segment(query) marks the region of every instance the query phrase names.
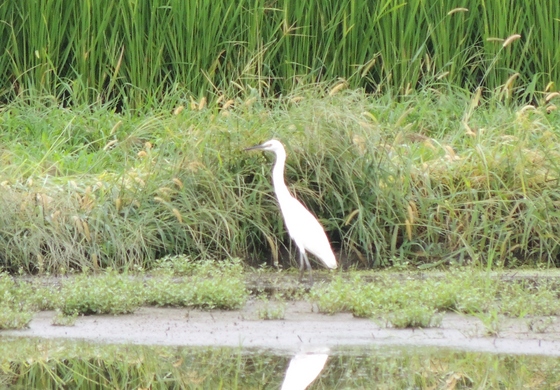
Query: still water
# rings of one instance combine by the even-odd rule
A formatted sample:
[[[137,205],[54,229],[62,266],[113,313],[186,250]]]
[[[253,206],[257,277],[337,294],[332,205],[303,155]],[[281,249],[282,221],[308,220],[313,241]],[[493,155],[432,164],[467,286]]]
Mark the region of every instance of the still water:
[[[299,388],[303,388],[311,381],[309,389],[455,389],[463,388],[502,389],[530,388],[535,389],[552,389],[560,387],[560,361],[558,357],[510,355],[462,351],[430,347],[398,347],[390,346],[374,347],[317,349],[292,353],[262,349],[222,348],[207,348],[98,344],[81,341],[33,339],[0,337],[0,388],[17,389],[106,389],[281,389],[284,381],[293,380],[283,388],[297,389],[298,375],[302,382]],[[314,371],[317,378],[308,378]]]

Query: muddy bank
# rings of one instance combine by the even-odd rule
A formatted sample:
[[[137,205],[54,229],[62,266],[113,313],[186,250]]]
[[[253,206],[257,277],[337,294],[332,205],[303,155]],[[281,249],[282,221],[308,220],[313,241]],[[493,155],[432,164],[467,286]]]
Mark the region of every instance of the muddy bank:
[[[369,319],[354,318],[351,314],[324,315],[315,312],[311,304],[306,302],[288,302],[284,320],[260,320],[257,315],[260,301],[249,301],[243,309],[236,311],[207,311],[172,308],[141,308],[135,314],[115,316],[101,315],[79,317],[73,327],[51,325],[54,312],[41,312],[36,314],[28,329],[0,331],[0,338],[5,336],[79,339],[103,343],[192,346],[234,346],[265,348],[290,353],[305,348],[397,345],[404,346],[430,346],[449,347],[475,351],[514,354],[531,354],[560,356],[560,321],[555,321],[543,331],[528,330],[528,319],[503,319],[498,337],[489,337],[482,322],[475,317],[449,313],[445,314],[441,327],[426,329],[392,329]]]

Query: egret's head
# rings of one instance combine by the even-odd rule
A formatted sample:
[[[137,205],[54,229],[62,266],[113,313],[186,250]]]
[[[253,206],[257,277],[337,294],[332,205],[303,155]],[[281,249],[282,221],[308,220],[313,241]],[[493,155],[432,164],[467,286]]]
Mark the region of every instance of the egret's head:
[[[273,139],[268,141],[267,141],[262,144],[251,147],[244,149],[247,151],[251,150],[255,150],[272,151],[272,152],[277,153],[280,151],[284,151],[284,148],[281,142],[277,140]]]

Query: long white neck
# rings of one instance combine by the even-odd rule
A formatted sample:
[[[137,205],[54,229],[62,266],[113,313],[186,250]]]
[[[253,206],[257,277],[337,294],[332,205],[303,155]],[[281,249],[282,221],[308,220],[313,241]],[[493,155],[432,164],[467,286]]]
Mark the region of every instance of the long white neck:
[[[273,170],[272,178],[277,198],[282,199],[291,196],[287,187],[284,180],[284,173],[286,157],[286,153],[283,148],[276,151],[276,159]],[[282,204],[282,202],[279,203]]]

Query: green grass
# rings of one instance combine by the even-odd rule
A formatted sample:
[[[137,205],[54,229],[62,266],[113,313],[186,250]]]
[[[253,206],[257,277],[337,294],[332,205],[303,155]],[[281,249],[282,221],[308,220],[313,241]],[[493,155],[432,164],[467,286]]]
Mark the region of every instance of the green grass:
[[[560,284],[556,280],[529,275],[514,279],[507,273],[492,274],[471,269],[457,269],[447,272],[365,272],[333,277],[331,282],[317,282],[307,294],[299,292],[291,296],[292,284],[275,284],[276,293],[270,298],[264,289],[252,293],[257,300],[256,315],[261,319],[284,319],[288,300],[307,300],[322,313],[350,312],[357,317],[370,318],[385,326],[400,328],[423,328],[440,326],[443,313],[456,312],[478,317],[490,334],[498,334],[502,317],[526,319],[528,329],[543,332],[560,313]],[[78,315],[101,314],[120,314],[133,312],[140,306],[168,306],[231,310],[243,308],[251,295],[245,283],[253,283],[254,275],[244,273],[239,261],[205,262],[193,262],[186,258],[177,257],[168,259],[163,263],[188,264],[188,274],[170,272],[166,265],[150,273],[117,273],[113,271],[103,272],[97,275],[87,274],[70,275],[55,282],[49,278],[15,279],[5,274],[0,274],[0,329],[25,328],[36,310],[56,310],[55,325],[72,325]],[[271,280],[277,277],[277,273],[269,275]]]
[[[11,277],[5,273],[0,274],[0,329],[26,328],[36,310],[57,310],[54,325],[71,325],[78,315],[103,314],[119,314],[132,313],[142,305],[193,307],[207,309],[237,309],[244,305],[249,295],[244,282],[242,268],[238,260],[224,261],[218,262],[207,261],[189,264],[189,275],[175,274],[166,267],[156,269],[153,276],[142,273],[120,273],[110,270],[97,274],[83,273],[62,278],[53,283],[51,278],[36,278],[26,281]],[[185,264],[190,261],[180,258],[173,258],[172,262]],[[42,285],[44,279],[50,284]]]
[[[33,317],[32,309],[32,305],[29,299],[33,289],[28,284],[17,284],[11,277],[4,273],[0,274],[0,304],[2,309],[0,311],[0,329],[5,329],[22,328],[26,327]]]
[[[56,314],[53,319],[52,321],[52,325],[57,326],[74,326],[76,321],[79,314],[78,311],[74,311],[74,313],[70,314],[66,314],[61,310],[57,310]]]
[[[505,316],[520,318],[540,316],[558,316],[560,312],[560,304],[558,300],[560,293],[560,285],[555,281],[526,278],[512,281],[473,270],[454,270],[437,275],[411,273],[395,274],[382,272],[366,278],[358,275],[349,280],[339,276],[329,283],[315,285],[310,292],[310,299],[322,313],[350,312],[359,317],[373,318],[388,326],[399,328],[440,326],[443,313],[451,311],[473,315],[479,318],[490,334],[499,334],[500,317]]]
[[[185,306],[209,309],[238,309],[247,301],[248,293],[243,278],[243,267],[240,259],[233,259],[229,261],[194,261],[184,256],[160,258],[154,271],[155,277],[149,279],[145,282],[146,290],[144,294],[145,303],[158,306]],[[179,281],[176,276],[183,276]]]
[[[93,277],[87,274],[78,275],[68,282],[63,282],[60,291],[61,301],[60,310],[66,315],[83,314],[87,315],[92,314],[121,314],[130,313],[137,309],[142,302],[142,294],[143,286],[141,282],[124,274],[118,274],[110,270],[109,272],[101,276]]]
[[[11,272],[62,273],[72,270],[96,270],[110,267],[117,270],[151,269],[160,257],[187,254],[192,260],[241,257],[250,265],[261,264],[289,244],[270,184],[271,160],[258,153],[244,153],[243,148],[275,136],[288,148],[287,182],[291,190],[317,215],[346,267],[409,266],[425,268],[451,264],[472,264],[482,267],[557,266],[560,253],[558,199],[560,114],[552,108],[557,98],[531,106],[506,105],[501,94],[485,97],[458,91],[441,94],[429,89],[395,100],[390,95],[374,96],[348,89],[331,96],[320,86],[301,88],[283,98],[236,100],[234,106],[224,110],[218,105],[208,105],[200,110],[187,108],[176,115],[165,110],[118,114],[105,107],[62,108],[50,99],[15,102],[0,109],[0,122],[4,130],[0,136],[0,250],[3,268]]]
[[[257,314],[258,318],[265,320],[283,320],[285,317],[285,313],[287,304],[286,301],[279,296],[275,296],[270,299],[264,295],[259,297],[259,306],[257,310]]]
[[[163,101],[168,107],[178,104],[177,96],[198,100],[203,97],[213,101],[251,95],[268,97],[286,93],[303,84],[341,80],[351,87],[404,95],[427,85],[445,90],[450,85],[474,91],[478,86],[529,101],[539,96],[551,82],[558,83],[560,58],[555,46],[560,37],[560,8],[555,1],[517,1],[514,6],[504,0],[481,3],[477,0],[464,0],[457,8],[445,1],[343,1],[315,3],[308,0],[242,1],[211,6],[174,0],[160,0],[144,4],[127,0],[78,3],[67,0],[35,0],[23,3],[5,2],[0,6],[0,33],[5,39],[5,51],[0,59],[0,73],[7,75],[0,83],[0,100],[9,101],[19,96],[35,97],[45,94],[55,96],[69,105],[108,103],[120,108],[135,109],[148,106],[157,107]],[[503,48],[504,40],[518,33],[522,38]]]

